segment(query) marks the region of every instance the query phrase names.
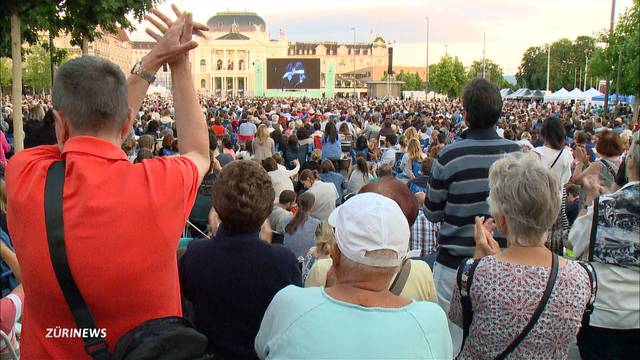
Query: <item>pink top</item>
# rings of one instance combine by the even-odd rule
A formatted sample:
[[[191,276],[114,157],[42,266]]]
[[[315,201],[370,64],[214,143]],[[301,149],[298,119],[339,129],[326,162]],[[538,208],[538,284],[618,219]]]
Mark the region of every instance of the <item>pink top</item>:
[[[549,277],[550,268],[511,264],[499,261],[492,256],[483,257],[474,274],[470,292],[473,311],[473,318],[467,339],[458,359],[492,359],[505,350],[527,324],[541,299]],[[559,268],[557,279],[549,300],[541,316],[529,334],[508,357],[515,359],[567,359],[570,345],[575,342],[585,308],[590,296],[590,282],[587,272],[575,261],[569,261]],[[458,287],[455,283],[448,318],[462,328],[463,318]]]
[[[0,131],[0,164],[2,164],[5,168],[7,164],[6,153],[10,151],[11,147],[6,138],[4,132]]]

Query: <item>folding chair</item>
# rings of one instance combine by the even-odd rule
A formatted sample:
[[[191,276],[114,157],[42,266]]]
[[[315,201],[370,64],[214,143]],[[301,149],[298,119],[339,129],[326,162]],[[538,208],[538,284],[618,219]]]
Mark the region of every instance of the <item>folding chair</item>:
[[[0,330],[0,338],[3,340],[7,347],[9,351],[10,359],[15,360],[19,360],[19,357],[16,351],[12,345],[9,337],[4,331]]]

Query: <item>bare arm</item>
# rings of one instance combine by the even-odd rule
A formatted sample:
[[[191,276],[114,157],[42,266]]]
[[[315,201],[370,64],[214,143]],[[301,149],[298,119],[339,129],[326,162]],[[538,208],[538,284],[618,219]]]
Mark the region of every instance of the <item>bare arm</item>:
[[[0,257],[8,266],[12,271],[18,282],[21,282],[21,273],[18,261],[16,255],[4,242],[0,241]]]
[[[128,86],[128,99],[129,107],[137,114],[142,104],[147,91],[150,84],[140,77],[136,75],[129,75],[127,80]],[[158,71],[161,65],[161,60],[157,58],[155,53],[152,51],[141,60],[143,69],[154,74]]]
[[[173,88],[173,95],[175,107],[177,132],[180,136],[180,144],[179,148],[180,154],[194,161],[198,169],[199,178],[198,183],[200,183],[209,168],[208,135],[205,119],[198,102],[191,74],[189,63],[185,59],[171,65]]]
[[[598,162],[592,162],[584,171],[582,168],[582,163],[579,163],[574,170],[574,174],[572,178],[572,181],[577,184],[583,185],[584,179],[585,177],[597,175],[599,174],[601,164]]]

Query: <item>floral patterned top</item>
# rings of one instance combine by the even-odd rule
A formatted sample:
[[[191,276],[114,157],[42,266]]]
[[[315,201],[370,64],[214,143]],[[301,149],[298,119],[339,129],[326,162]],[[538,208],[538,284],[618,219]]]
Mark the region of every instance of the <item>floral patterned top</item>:
[[[502,262],[491,256],[483,257],[475,270],[470,291],[473,315],[468,337],[458,359],[493,359],[509,346],[529,321],[543,295],[551,270],[547,267],[536,267]],[[570,345],[575,341],[591,291],[589,277],[585,270],[575,261],[568,261],[564,266],[560,266],[555,284],[548,302],[538,321],[528,335],[508,357],[512,359],[567,359]],[[462,327],[463,318],[458,285],[454,284],[449,316],[451,321]]]

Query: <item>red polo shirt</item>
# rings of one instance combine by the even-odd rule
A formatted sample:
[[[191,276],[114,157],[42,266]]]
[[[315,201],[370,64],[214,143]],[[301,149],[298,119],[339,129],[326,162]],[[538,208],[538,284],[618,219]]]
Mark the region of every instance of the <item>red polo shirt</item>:
[[[137,164],[131,164],[122,150],[114,144],[94,137],[78,136],[66,141],[62,155],[57,146],[42,146],[18,152],[9,162],[6,172],[8,199],[7,221],[22,272],[25,296],[21,351],[23,359],[86,359],[81,338],[47,338],[47,328],[75,328],[74,322],[55,277],[49,255],[44,216],[44,187],[47,170],[54,161],[66,158],[66,169],[63,205],[65,240],[71,272],[99,327],[107,329],[107,341],[112,352],[118,339],[126,332],[145,320],[153,318],[181,314],[181,306],[176,254],[179,238],[196,196],[198,175],[196,165],[186,157],[160,157]]]

